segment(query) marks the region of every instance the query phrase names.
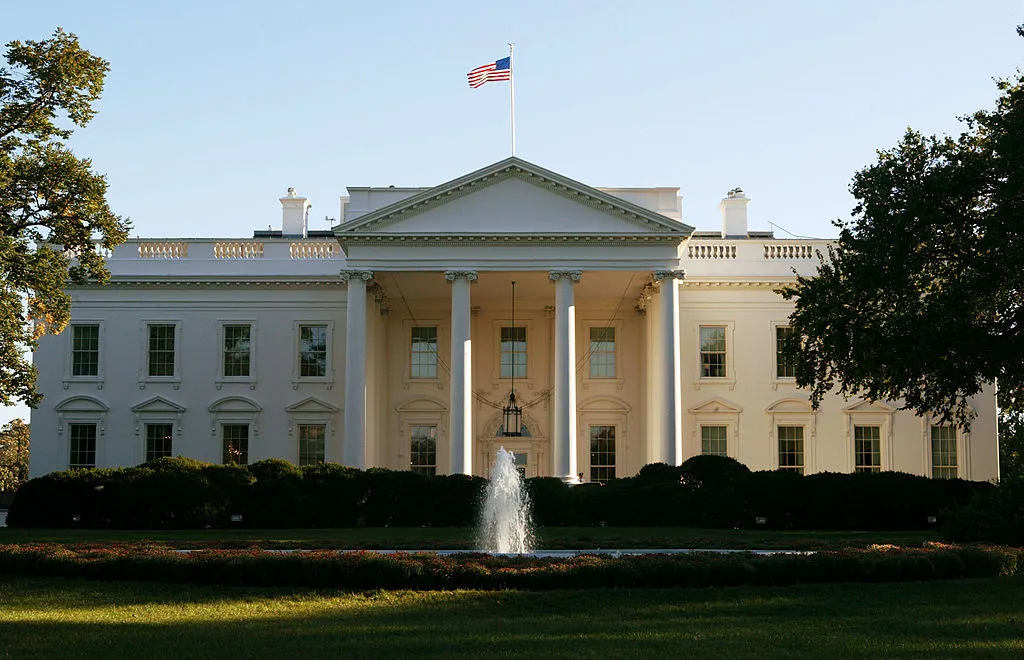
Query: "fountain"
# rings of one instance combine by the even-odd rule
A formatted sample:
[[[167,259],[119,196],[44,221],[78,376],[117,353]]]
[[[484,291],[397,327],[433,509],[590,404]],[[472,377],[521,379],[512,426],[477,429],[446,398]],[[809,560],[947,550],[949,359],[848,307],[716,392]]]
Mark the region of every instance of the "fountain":
[[[479,539],[480,549],[486,552],[522,554],[533,552],[533,531],[530,501],[521,475],[516,466],[513,453],[500,447],[489,476],[489,480],[480,514]]]

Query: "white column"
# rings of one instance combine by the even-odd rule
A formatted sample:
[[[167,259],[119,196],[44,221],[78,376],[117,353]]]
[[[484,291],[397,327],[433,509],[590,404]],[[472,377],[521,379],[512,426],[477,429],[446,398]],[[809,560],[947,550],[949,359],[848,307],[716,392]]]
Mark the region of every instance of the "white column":
[[[654,339],[659,345],[658,353],[661,361],[653,381],[660,394],[660,408],[656,410],[660,460],[670,465],[680,465],[682,461],[682,422],[680,340],[678,280],[683,278],[683,271],[654,271],[654,281],[660,283],[657,324],[654,328]]]
[[[373,278],[373,272],[362,270],[343,270],[340,275],[347,284],[346,337],[345,362],[345,388],[344,433],[341,459],[344,465],[365,470],[366,442],[366,357],[367,329],[366,308],[367,304],[366,283]]]
[[[452,284],[451,323],[451,380],[449,425],[450,429],[450,474],[472,475],[472,376],[470,284],[478,279],[477,271],[445,271],[445,279]]]
[[[569,483],[578,483],[576,382],[575,319],[574,283],[581,280],[582,273],[578,271],[550,271],[549,276],[555,283],[556,304],[555,315],[554,399],[554,417],[552,445],[554,475]]]

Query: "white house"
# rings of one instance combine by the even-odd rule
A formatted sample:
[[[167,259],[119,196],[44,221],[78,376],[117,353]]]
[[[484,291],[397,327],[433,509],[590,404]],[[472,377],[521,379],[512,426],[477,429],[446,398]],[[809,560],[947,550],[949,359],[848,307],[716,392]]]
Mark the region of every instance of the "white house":
[[[746,195],[736,188],[721,201],[722,225],[716,231],[696,231],[682,221],[678,188],[597,189],[513,157],[432,188],[350,188],[342,201],[342,222],[331,231],[307,231],[308,200],[289,190],[283,204],[282,230],[257,231],[252,239],[132,239],[109,254],[110,285],[73,287],[73,323],[61,336],[46,338],[34,356],[45,401],[32,414],[32,475],[79,466],[127,466],[160,456],[181,455],[212,462],[282,458],[301,464],[324,460],[355,466],[485,475],[499,446],[513,450],[526,474],[598,481],[631,474],[655,460],[675,464],[702,452],[732,456],[753,469],[792,469],[807,473],[894,470],[933,476],[985,480],[998,478],[995,398],[991,389],[970,401],[976,415],[969,434],[880,402],[830,398],[814,411],[778,352],[792,306],[774,292],[798,273],[812,274],[826,241],[776,239],[770,232],[748,231]],[[512,392],[521,411],[517,423],[504,421]]]

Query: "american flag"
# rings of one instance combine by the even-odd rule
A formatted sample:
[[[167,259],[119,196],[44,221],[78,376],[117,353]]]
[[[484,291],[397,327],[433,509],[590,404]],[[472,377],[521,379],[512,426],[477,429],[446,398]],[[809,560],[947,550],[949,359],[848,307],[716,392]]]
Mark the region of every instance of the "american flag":
[[[467,74],[469,86],[473,88],[477,88],[490,81],[501,81],[510,80],[511,74],[511,57],[505,57],[488,64],[475,68]]]

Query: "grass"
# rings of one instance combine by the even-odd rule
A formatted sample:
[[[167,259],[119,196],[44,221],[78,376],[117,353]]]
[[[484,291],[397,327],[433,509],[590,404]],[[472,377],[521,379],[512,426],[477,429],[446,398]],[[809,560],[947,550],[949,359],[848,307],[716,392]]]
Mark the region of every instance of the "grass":
[[[1019,657],[1024,650],[1024,578],[1002,578],[922,583],[813,585],[784,588],[729,588],[709,590],[625,590],[524,592],[382,592],[358,594],[134,583],[130,584],[0,577],[0,658],[207,657],[448,657],[452,658],[569,656],[582,658],[715,657],[739,658],[901,657]]]
[[[181,546],[211,544],[225,547],[255,545],[271,548],[435,549],[472,549],[476,547],[475,530],[468,528],[384,528],[265,530],[232,529],[192,530],[67,530],[0,528],[0,544],[43,542],[65,543],[88,542],[94,543],[149,540]],[[867,546],[875,543],[919,547],[927,540],[941,540],[935,531],[864,532],[748,530],[673,528],[573,527],[547,527],[537,529],[537,547],[548,549],[692,548],[817,550]]]

